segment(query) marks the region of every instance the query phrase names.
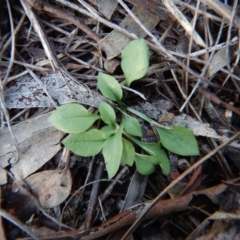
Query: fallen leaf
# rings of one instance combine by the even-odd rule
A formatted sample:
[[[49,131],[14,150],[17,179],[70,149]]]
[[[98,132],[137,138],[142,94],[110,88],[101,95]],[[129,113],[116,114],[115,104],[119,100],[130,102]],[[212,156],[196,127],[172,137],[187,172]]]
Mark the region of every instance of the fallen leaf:
[[[52,208],[59,205],[60,204],[69,196],[71,190],[72,182],[70,171],[49,170],[50,171],[45,171],[34,174],[29,177],[25,179],[25,182],[28,186],[34,195],[38,198],[39,202],[43,208]]]

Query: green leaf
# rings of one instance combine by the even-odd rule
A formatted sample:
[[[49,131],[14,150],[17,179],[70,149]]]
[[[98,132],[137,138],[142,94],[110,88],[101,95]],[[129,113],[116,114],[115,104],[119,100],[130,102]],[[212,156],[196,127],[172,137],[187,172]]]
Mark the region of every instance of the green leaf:
[[[102,152],[104,157],[106,168],[106,169],[108,173],[108,178],[110,179],[115,176],[119,168],[121,160],[123,148],[122,137],[122,130],[123,130],[122,126],[120,126],[117,132],[111,137],[106,140],[103,146]]]
[[[111,125],[115,125],[115,123],[116,117],[115,112],[112,107],[108,104],[104,102],[101,102],[99,108],[100,113],[101,117],[101,119],[102,119],[104,123]]]
[[[124,73],[126,80],[126,86],[130,86],[130,85],[133,81],[141,78],[147,73],[149,66],[149,48],[145,40],[143,39],[138,39],[132,41],[126,46],[122,52],[121,59],[122,57],[121,63],[121,67]]]
[[[138,142],[137,144],[147,153],[150,155],[155,156],[157,156],[159,159],[167,157],[166,156],[166,154],[164,150],[162,149],[160,144],[158,143],[150,143],[142,142],[137,140]]]
[[[164,175],[168,175],[170,172],[170,162],[168,157],[166,153],[159,143],[148,143],[142,142],[130,136],[128,136],[131,140],[144,150],[144,151],[150,155],[155,156],[159,159],[159,164],[161,168]]]
[[[171,129],[164,129],[159,127],[155,127],[160,137],[162,145],[167,149],[172,152],[179,155],[186,156],[199,155],[199,150],[197,141],[193,133],[188,129],[184,127],[178,127]]]
[[[159,159],[155,156],[153,156],[141,154],[136,153],[135,156],[139,157],[150,163],[154,165],[158,165],[159,163]]]
[[[164,175],[168,175],[170,172],[170,161],[166,153],[159,143],[150,143],[140,142],[139,145],[144,151],[153,156],[155,156],[158,158],[159,164],[161,168]]]
[[[121,156],[122,162],[123,162],[128,165],[131,166],[133,165],[135,157],[135,150],[132,143],[124,139],[122,139],[123,143],[123,147],[122,158]]]
[[[132,134],[130,135],[141,137],[142,135],[142,130],[140,124],[137,119],[128,115],[124,114],[123,115],[123,126],[127,133]]]
[[[106,138],[108,138],[114,134],[115,134],[117,130],[116,127],[113,127],[109,125],[106,125],[100,129],[101,131],[105,133]]]
[[[63,140],[63,144],[70,150],[74,153],[78,155],[88,157],[88,156],[92,156],[98,154],[101,150],[103,146],[106,139],[104,132],[101,131],[96,129],[91,129],[91,130],[84,132],[70,135]]]
[[[151,163],[151,162],[147,160],[147,159],[152,156],[150,156],[139,154],[135,154],[135,159],[136,167],[139,173],[143,175],[149,175],[155,171],[155,165]]]
[[[120,85],[117,80],[113,77],[111,76],[100,72],[98,75],[98,87],[104,96],[114,101],[120,101],[122,97],[123,94],[122,89]]]
[[[94,122],[100,118],[100,116],[98,115],[89,113],[87,109],[82,106],[82,105],[74,103],[70,103],[72,104],[67,104],[59,107],[57,110],[52,113],[48,119],[49,122],[56,128],[64,132],[69,133],[79,133],[84,131],[88,129]]]

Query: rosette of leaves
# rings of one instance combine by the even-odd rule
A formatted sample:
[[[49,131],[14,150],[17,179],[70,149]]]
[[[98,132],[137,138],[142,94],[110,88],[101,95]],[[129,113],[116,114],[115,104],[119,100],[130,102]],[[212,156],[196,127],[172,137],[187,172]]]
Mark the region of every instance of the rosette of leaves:
[[[105,97],[116,103],[118,107],[114,108],[109,104],[105,102],[101,102],[99,109],[99,114],[93,114],[81,105],[76,103],[72,103],[61,106],[50,115],[49,120],[52,125],[60,130],[69,134],[62,142],[66,147],[74,153],[81,156],[92,156],[101,152],[104,158],[105,164],[109,179],[115,176],[119,168],[121,162],[131,166],[135,163],[137,170],[144,175],[148,175],[155,171],[156,166],[160,166],[164,175],[168,175],[170,171],[170,164],[165,149],[177,154],[185,156],[198,155],[199,151],[196,139],[192,132],[184,127],[175,127],[171,129],[157,126],[156,131],[159,135],[161,142],[151,143],[141,142],[142,131],[141,126],[137,118],[130,116],[128,112],[135,115],[152,124],[154,121],[143,114],[135,110],[125,106],[123,102],[123,90],[117,80],[113,77],[103,73],[99,73],[98,78],[98,88]],[[129,87],[132,82],[143,77],[147,73],[149,66],[149,48],[144,39],[132,40],[125,48],[122,53],[121,66],[125,76],[125,84]],[[102,120],[103,126],[99,129],[94,128],[94,124],[97,120]],[[136,152],[135,147],[142,149],[142,152]]]

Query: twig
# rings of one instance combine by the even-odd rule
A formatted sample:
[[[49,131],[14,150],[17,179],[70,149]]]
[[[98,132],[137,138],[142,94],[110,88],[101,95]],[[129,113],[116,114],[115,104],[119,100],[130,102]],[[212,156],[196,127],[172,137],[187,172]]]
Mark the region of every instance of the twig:
[[[172,1],[173,0],[162,0],[162,2],[164,5],[168,10],[177,20],[182,26],[185,30],[188,35],[190,35],[193,40],[199,45],[205,48],[206,46],[200,35],[194,30],[195,25],[193,23],[193,27],[192,25],[183,14],[175,5]],[[198,0],[198,4],[201,2]],[[197,14],[198,11],[195,10]]]
[[[76,26],[84,32],[91,38],[95,41],[98,42],[101,38],[91,29],[87,26],[80,22],[72,13],[64,11],[56,6],[54,6],[46,2],[44,2],[41,10],[44,11],[51,13],[55,15],[60,18],[64,19],[70,22]],[[26,0],[30,3],[32,3],[32,0]]]
[[[47,72],[52,71],[48,68],[40,67],[41,66],[34,65],[24,62],[19,61],[17,60],[13,60],[13,63],[17,64],[21,66],[27,67],[33,70],[38,71]],[[11,78],[8,78],[7,81],[8,84],[11,80],[8,80]],[[4,57],[2,57],[7,60],[9,59]]]
[[[221,22],[225,20],[225,19],[219,17],[207,12],[202,9],[199,9],[198,12],[206,17],[214,21],[216,21]],[[195,6],[189,4],[180,0],[174,0],[174,2],[175,4],[189,8],[191,10],[195,11]]]
[[[33,233],[31,229],[29,229],[29,227],[24,224],[15,217],[9,214],[9,213],[4,210],[0,208],[0,215],[4,218],[18,227],[23,231],[25,232],[34,239],[41,239],[39,238]]]
[[[230,7],[228,7],[221,2],[217,0],[201,0],[204,2],[209,6],[216,12],[221,16],[229,21],[231,20],[231,13],[232,11]],[[234,16],[236,17],[233,20],[234,26],[239,29],[240,29],[240,18],[238,16]]]
[[[19,160],[21,155],[21,151],[16,138],[14,134],[12,129],[10,120],[9,115],[7,109],[5,105],[4,92],[4,88],[8,78],[10,72],[13,64],[13,61],[15,53],[15,37],[13,21],[11,11],[10,5],[8,0],[7,0],[7,4],[10,21],[11,31],[11,36],[12,34],[11,40],[12,38],[11,45],[11,54],[10,61],[7,72],[5,76],[3,82],[0,78],[0,103],[2,107],[3,112],[6,119],[9,130],[14,141],[14,143],[18,153],[17,161]]]
[[[182,106],[179,110],[181,113],[185,107],[188,103],[195,92],[198,88],[201,82],[203,82],[199,78],[196,84],[193,88],[191,92],[185,101]],[[205,74],[206,74],[210,64],[215,54],[215,51],[213,51],[208,59],[207,62],[204,67],[202,71],[201,76],[205,76]],[[216,44],[218,44],[221,35],[219,33],[218,36],[216,40]],[[220,30],[221,29],[223,28],[223,24],[222,22]]]
[[[56,2],[58,2],[85,15],[91,18],[95,19],[100,22],[111,28],[112,28],[127,36],[132,39],[137,39],[137,36],[135,34],[131,33],[117,25],[99,16],[97,13],[93,12],[89,12],[85,10],[78,6],[77,5],[65,0],[56,0]],[[85,1],[85,5],[87,4]]]
[[[114,179],[114,180],[107,188],[104,192],[100,199],[102,203],[103,202],[104,202],[109,195],[110,194],[117,183],[120,183],[120,180],[124,174],[125,175],[129,170],[129,169],[126,165],[117,175]]]
[[[197,1],[197,5],[196,7],[194,16],[192,26],[192,31],[190,35],[190,39],[188,49],[188,53],[187,57],[191,53],[192,49],[193,42],[194,38],[193,38],[197,20],[200,3],[200,0]],[[185,93],[188,94],[189,75],[189,71],[187,70],[185,74]],[[188,57],[187,60],[187,65],[186,63],[187,69],[190,69],[190,58]]]
[[[64,207],[63,208],[62,212],[64,212],[67,206],[74,196],[75,196],[82,190],[83,190],[88,186],[95,183],[100,182],[111,182],[114,180],[105,179],[101,179],[99,180],[95,180],[97,181],[90,182],[86,184],[85,184],[75,191],[67,201]],[[121,183],[120,180],[119,183]]]
[[[4,91],[4,88],[7,81],[7,79],[9,75],[13,65],[13,61],[15,56],[15,35],[13,21],[12,17],[11,8],[9,2],[9,0],[7,0],[7,5],[10,22],[11,32],[11,52],[10,59],[6,75],[5,75],[2,85]]]
[[[176,83],[179,90],[182,96],[186,101],[187,97],[180,84],[174,70],[172,69],[170,70]],[[198,113],[197,113],[195,109],[191,103],[189,103],[189,105],[193,112],[196,118],[201,122],[202,122],[202,120]]]
[[[43,27],[42,26],[41,22],[38,17],[30,6],[29,4],[30,0],[21,0],[21,3],[26,13],[39,37],[46,54],[54,71],[58,70],[60,68],[58,59],[57,58],[53,50],[49,40],[45,31]]]
[[[227,66],[229,71],[231,71],[230,63],[231,61],[229,51],[229,46],[232,30],[232,29],[234,18],[236,14],[236,10],[238,2],[237,0],[234,0],[234,2],[231,14],[230,22],[228,28],[227,38],[226,45],[226,53],[227,59],[230,61],[227,61]],[[223,84],[221,85],[225,85],[226,82],[229,77],[228,75],[227,77]]]
[[[203,95],[209,100],[215,103],[216,104],[221,106],[229,110],[230,110],[240,116],[240,110],[232,105],[230,104],[228,104],[224,102],[215,95],[215,94],[208,92],[205,90],[201,88],[199,88],[198,91],[200,93]]]
[[[97,198],[99,191],[101,181],[94,183],[92,189],[88,206],[88,209],[86,213],[85,224],[85,229],[88,229],[92,224],[93,219],[94,215],[94,210],[95,212],[96,205],[98,201],[98,196]],[[100,163],[96,172],[94,180],[99,180],[103,174],[104,168],[105,167],[103,162],[100,162]]]
[[[22,26],[22,25],[24,22],[26,18],[26,16],[27,15],[23,14],[17,26],[16,27],[13,35],[15,36],[18,32]],[[0,58],[2,58],[4,53],[8,48],[10,43],[11,43],[12,39],[12,34],[11,36],[4,45],[2,49],[0,54]]]

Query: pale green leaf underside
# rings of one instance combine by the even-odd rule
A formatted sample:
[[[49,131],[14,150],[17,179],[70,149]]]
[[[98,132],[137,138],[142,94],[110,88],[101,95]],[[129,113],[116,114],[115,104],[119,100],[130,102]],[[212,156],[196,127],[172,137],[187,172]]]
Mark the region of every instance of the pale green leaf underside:
[[[120,101],[122,97],[123,92],[121,87],[117,80],[113,77],[111,76],[100,72],[98,75],[98,87],[104,96],[114,101]]]
[[[142,131],[141,126],[137,119],[128,115],[123,114],[123,126],[126,132],[134,136],[136,136],[141,137],[142,135]]]
[[[115,124],[116,116],[114,111],[112,107],[108,104],[104,102],[101,102],[99,107],[100,115],[101,115],[101,119],[102,119],[104,123],[111,125],[114,125]]]
[[[133,165],[135,157],[135,150],[132,143],[124,139],[122,139],[123,143],[123,150],[121,159],[122,161],[123,162],[128,165],[131,166]]]
[[[184,127],[177,127],[173,129],[165,129],[157,127],[156,128],[157,132],[159,133],[162,145],[167,149],[172,152],[176,154],[184,156],[188,156],[199,155],[199,151],[198,144],[195,137],[191,131]]]
[[[149,48],[145,40],[143,39],[138,39],[130,42],[124,49],[121,56],[122,60],[121,61],[121,67],[124,73],[126,80],[126,85],[129,86],[133,81],[141,78],[147,73],[149,66]]]
[[[135,154],[135,159],[136,167],[139,173],[143,175],[149,175],[155,171],[155,165],[148,161],[146,157],[151,157],[151,156],[139,154]]]
[[[73,103],[69,104],[68,104],[60,106],[57,110],[52,113],[48,119],[51,124],[56,128],[64,132],[69,133],[79,133],[84,131],[88,129],[94,122],[100,118],[98,115],[92,114],[87,111],[84,107],[79,104]]]
[[[89,156],[93,156],[97,154],[101,151],[102,148],[106,139],[105,135],[102,131],[95,129],[88,130],[90,131],[70,135],[63,140],[63,143],[69,150],[78,155],[87,157]]]
[[[122,137],[122,128],[120,125],[120,127],[116,133],[116,134],[106,140],[103,147],[102,151],[104,158],[105,163],[107,172],[108,174],[108,178],[110,179],[115,176],[119,168],[121,160],[123,148]]]

